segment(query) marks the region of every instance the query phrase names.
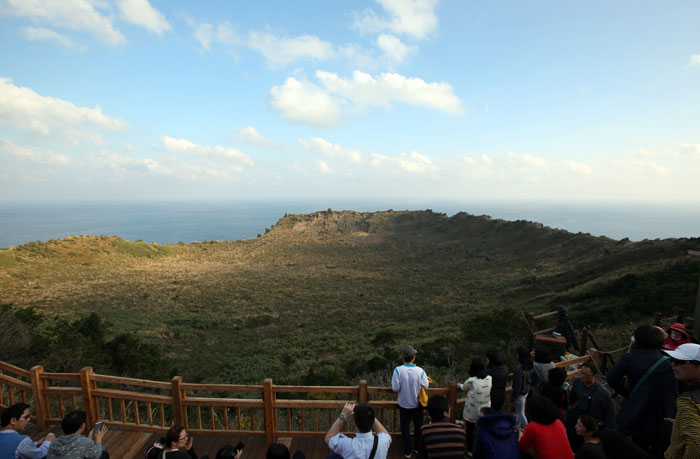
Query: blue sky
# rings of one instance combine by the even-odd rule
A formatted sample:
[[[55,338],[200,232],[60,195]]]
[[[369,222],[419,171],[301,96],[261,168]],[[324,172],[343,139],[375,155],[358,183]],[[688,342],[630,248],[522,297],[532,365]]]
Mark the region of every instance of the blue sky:
[[[700,4],[696,1],[659,2],[651,1],[468,1],[400,0],[310,2],[204,2],[140,0],[0,0],[0,200],[128,200],[286,198],[402,198],[501,199],[601,201],[698,200],[700,184]]]

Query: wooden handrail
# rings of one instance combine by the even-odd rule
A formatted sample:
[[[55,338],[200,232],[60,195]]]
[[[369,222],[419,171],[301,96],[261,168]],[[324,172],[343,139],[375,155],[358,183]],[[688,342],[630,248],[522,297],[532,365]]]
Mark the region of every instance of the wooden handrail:
[[[80,377],[80,373],[54,373],[42,372],[39,377],[44,380],[74,380],[79,381]]]
[[[32,387],[31,383],[26,382],[10,376],[2,374],[0,374],[0,381],[12,386],[26,390],[30,390],[31,392]]]
[[[91,379],[97,382],[104,382],[123,385],[128,385],[145,387],[168,390],[171,389],[171,383],[166,382],[138,379],[95,374],[92,374]]]
[[[1,370],[13,373],[26,379],[30,379],[30,372],[19,367],[10,364],[5,362],[0,361],[0,370]]]
[[[28,382],[0,372],[0,384],[21,392],[22,400],[32,398],[38,428],[45,429],[48,424],[58,424],[64,412],[64,397],[68,397],[74,410],[76,398],[81,400],[91,423],[101,418],[107,424],[121,429],[163,433],[172,424],[185,425],[191,432],[218,435],[262,435],[270,442],[280,435],[301,438],[323,438],[326,420],[331,423],[336,411],[348,402],[370,402],[376,409],[380,418],[385,419],[384,411],[389,410],[387,425],[396,429],[398,403],[395,398],[386,400],[369,400],[370,394],[393,394],[391,387],[370,386],[362,379],[357,386],[310,386],[306,385],[280,386],[274,385],[271,379],[266,379],[264,385],[196,384],[184,383],[179,375],[167,382],[95,374],[89,366],[78,373],[46,373],[39,365],[30,372],[0,361],[0,368],[21,377],[27,374]],[[428,393],[446,395],[454,416],[465,402],[465,398],[459,398],[457,384],[449,384],[446,388],[429,387]],[[191,394],[198,392],[252,393],[255,398],[198,397]],[[332,394],[338,397],[332,400],[316,400],[292,398],[277,398],[278,394],[294,394]],[[99,387],[97,383],[139,387],[170,392],[162,395],[146,392]],[[557,368],[596,360],[597,352],[556,363]],[[50,380],[80,382],[79,386],[47,386]],[[277,426],[279,410],[287,410],[285,426]],[[314,418],[311,431],[304,426],[305,410],[310,410],[307,420]],[[292,429],[292,418],[303,424],[296,430]],[[579,369],[568,372],[568,379],[577,376]],[[58,409],[59,418],[52,414],[52,405],[54,410]],[[0,390],[0,406],[4,403]],[[8,390],[12,402],[12,390]]]

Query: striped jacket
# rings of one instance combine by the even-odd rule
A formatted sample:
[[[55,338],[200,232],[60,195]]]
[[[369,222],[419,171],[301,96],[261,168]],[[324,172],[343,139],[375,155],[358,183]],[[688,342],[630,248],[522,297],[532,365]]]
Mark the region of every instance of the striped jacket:
[[[689,390],[680,395],[677,400],[677,411],[671,435],[671,442],[664,456],[667,459],[693,459],[700,458],[700,384],[695,384],[689,388]]]
[[[422,454],[429,459],[433,458],[450,459],[463,459],[465,454],[466,440],[465,431],[463,427],[449,422],[446,419],[440,422],[435,422],[421,427]]]

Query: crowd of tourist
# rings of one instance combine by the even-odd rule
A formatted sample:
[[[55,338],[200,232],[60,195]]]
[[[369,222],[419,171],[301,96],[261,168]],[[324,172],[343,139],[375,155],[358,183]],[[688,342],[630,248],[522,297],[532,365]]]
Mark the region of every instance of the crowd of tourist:
[[[450,421],[455,418],[447,399],[441,395],[423,396],[430,382],[424,370],[416,365],[416,349],[409,345],[402,350],[403,364],[395,368],[392,375],[392,390],[398,394],[399,417],[403,451],[406,458],[456,458],[501,459],[529,458],[548,459],[700,459],[700,345],[693,343],[682,324],[675,323],[667,330],[647,325],[638,327],[634,332],[631,348],[607,374],[607,388],[601,381],[599,368],[591,361],[580,366],[571,385],[567,381],[567,370],[556,366],[547,347],[539,345],[534,351],[521,347],[516,350],[511,397],[513,412],[507,412],[506,387],[509,372],[498,351],[489,350],[484,357],[473,356],[467,378],[458,387],[467,393],[461,421]],[[109,429],[99,422],[87,433],[87,414],[79,410],[67,414],[60,423],[64,434],[56,438],[52,433],[36,441],[22,434],[31,416],[30,405],[17,403],[4,409],[0,417],[0,458],[108,459],[109,455],[102,447],[102,441]],[[347,403],[330,426],[324,440],[331,452],[327,459],[386,459],[392,441],[391,435],[377,418],[371,405]],[[174,426],[146,452],[146,459],[198,459],[192,438],[183,426]],[[266,459],[305,459],[302,450],[291,454],[286,446],[275,443],[268,447]],[[224,446],[217,452],[216,459],[238,459],[247,458],[241,444]],[[355,436],[347,436],[341,431],[349,419],[355,427]],[[423,426],[425,407],[431,422]],[[616,409],[615,396],[621,396],[620,410]]]

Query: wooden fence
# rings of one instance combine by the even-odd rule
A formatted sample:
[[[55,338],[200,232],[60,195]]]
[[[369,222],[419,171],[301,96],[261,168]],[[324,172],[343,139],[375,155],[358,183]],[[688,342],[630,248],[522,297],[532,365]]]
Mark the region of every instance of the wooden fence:
[[[266,379],[263,385],[187,384],[177,375],[169,382],[154,381],[95,374],[90,366],[77,373],[49,373],[39,365],[27,370],[0,361],[0,406],[5,407],[21,401],[32,405],[33,419],[40,429],[59,424],[66,413],[78,409],[87,411],[89,424],[102,419],[106,424],[121,429],[164,433],[171,425],[183,425],[193,434],[240,436],[264,436],[269,444],[277,437],[322,438],[345,403],[371,403],[380,421],[392,435],[399,436],[398,407],[395,395],[389,387],[370,386],[362,379],[357,386],[290,386],[274,385],[271,379]],[[445,387],[428,389],[429,395],[440,394],[448,398],[453,419],[465,402],[465,398],[458,398],[458,385],[453,383]],[[597,360],[597,352],[591,349],[585,356],[556,364],[563,367]],[[578,369],[570,369],[569,378],[576,377]],[[346,423],[344,431],[352,432],[351,426]]]

